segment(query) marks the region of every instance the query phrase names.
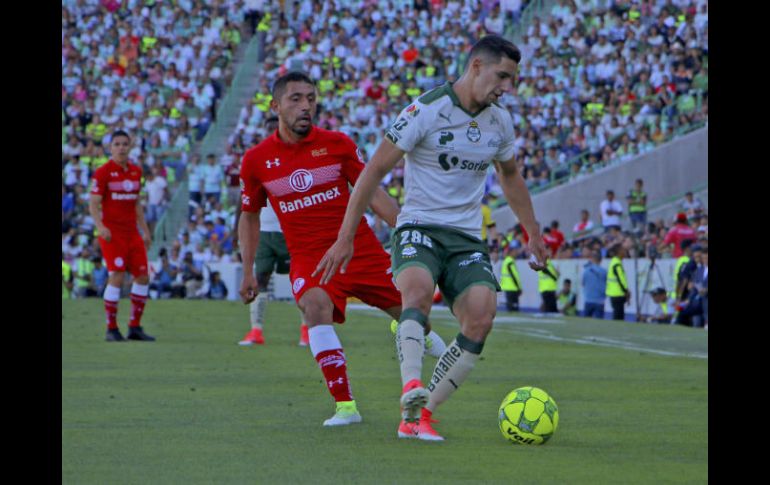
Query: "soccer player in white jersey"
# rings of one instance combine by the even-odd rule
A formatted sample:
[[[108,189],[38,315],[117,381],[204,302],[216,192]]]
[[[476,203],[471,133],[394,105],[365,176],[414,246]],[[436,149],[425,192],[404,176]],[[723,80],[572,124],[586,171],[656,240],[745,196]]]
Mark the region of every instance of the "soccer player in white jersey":
[[[512,115],[495,102],[504,94],[513,91],[521,54],[512,43],[498,36],[488,35],[472,47],[463,76],[454,83],[448,83],[424,94],[403,110],[389,130],[356,184],[336,241],[320,261],[316,269],[324,282],[345,271],[353,253],[353,237],[362,215],[381,180],[405,156],[405,202],[398,217],[392,248],[393,273],[402,296],[402,312],[396,338],[403,387],[401,399],[402,419],[398,429],[398,437],[437,441],[444,440],[431,426],[432,414],[464,381],[478,360],[496,313],[496,292],[501,290],[493,273],[486,245],[480,240],[481,206],[487,169],[494,164],[506,199],[530,237],[528,245],[533,257],[529,264],[533,270],[543,270],[548,256],[534,213],[530,194],[514,160]],[[436,283],[460,325],[460,332],[439,359],[426,389],[421,382],[424,332]]]

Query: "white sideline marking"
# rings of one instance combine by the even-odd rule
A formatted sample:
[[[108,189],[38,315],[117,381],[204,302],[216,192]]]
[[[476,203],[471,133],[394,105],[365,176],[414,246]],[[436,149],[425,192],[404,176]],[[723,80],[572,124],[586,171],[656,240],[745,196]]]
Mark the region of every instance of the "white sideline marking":
[[[647,352],[660,355],[708,359],[708,353],[696,352],[680,352],[663,350],[639,346],[625,341],[595,336],[586,336],[582,338],[571,338],[555,336],[550,330],[529,328],[528,329],[494,326],[492,331],[499,331],[522,334],[527,336],[549,340],[622,349],[632,351]],[[495,317],[495,323],[538,323],[566,324],[563,320],[539,318],[531,319],[509,316]],[[448,326],[452,318],[448,308],[442,307],[434,307],[431,312],[447,313],[434,319]],[[348,309],[372,313],[382,314],[381,310],[362,304],[347,304]]]

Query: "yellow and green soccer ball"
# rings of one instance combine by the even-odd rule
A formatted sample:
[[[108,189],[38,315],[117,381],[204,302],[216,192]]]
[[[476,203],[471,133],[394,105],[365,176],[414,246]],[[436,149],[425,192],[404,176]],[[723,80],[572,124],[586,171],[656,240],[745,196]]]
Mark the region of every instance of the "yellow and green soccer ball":
[[[513,443],[533,445],[543,444],[551,438],[558,425],[559,417],[558,408],[554,400],[544,390],[529,386],[515,389],[504,398],[499,409],[498,419],[499,427],[504,437]]]

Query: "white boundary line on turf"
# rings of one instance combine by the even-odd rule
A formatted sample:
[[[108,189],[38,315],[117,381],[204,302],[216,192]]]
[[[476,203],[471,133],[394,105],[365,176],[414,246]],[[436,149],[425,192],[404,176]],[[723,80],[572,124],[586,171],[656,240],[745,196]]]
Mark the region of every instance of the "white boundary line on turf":
[[[549,330],[541,329],[522,329],[518,328],[494,326],[492,331],[501,331],[521,334],[531,337],[549,340],[575,343],[583,345],[591,345],[657,354],[659,355],[708,359],[708,354],[699,352],[678,352],[642,347],[622,341],[603,337],[587,336],[583,338],[569,338],[553,335]],[[514,317],[498,317],[494,320],[503,323],[539,323],[546,322],[546,319],[527,320]],[[364,304],[348,304],[348,309],[381,314],[382,311]],[[440,315],[437,320],[446,326],[450,323],[450,315]],[[439,307],[434,307],[431,312],[450,313],[447,308]],[[559,320],[552,320],[548,323],[566,323]]]

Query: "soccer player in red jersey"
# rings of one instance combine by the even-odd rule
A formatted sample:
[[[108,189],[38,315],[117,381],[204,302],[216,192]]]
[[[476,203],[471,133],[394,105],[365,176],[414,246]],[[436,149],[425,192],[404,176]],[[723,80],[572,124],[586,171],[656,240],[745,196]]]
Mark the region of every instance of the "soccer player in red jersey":
[[[398,319],[401,313],[401,297],[392,280],[390,259],[367,224],[361,224],[353,239],[356,253],[345,273],[326,284],[319,284],[320,275],[312,275],[319,260],[336,239],[350,195],[349,184],[354,185],[365,166],[354,142],[344,134],[318,128],[311,123],[317,107],[315,82],[302,73],[292,71],[274,82],[271,108],[279,117],[278,130],[244,155],[241,171],[242,209],[238,227],[238,234],[244,268],[252,268],[259,240],[260,212],[269,199],[283,230],[291,258],[290,272],[293,294],[308,326],[310,349],[325,378],[329,391],[336,403],[336,414],[324,422],[324,426],[347,425],[361,421],[349,383],[345,354],[332,322],[344,323],[347,297],[356,297]],[[395,201],[380,187],[371,203],[372,209],[390,225],[394,225],[399,209]],[[251,303],[259,293],[258,284],[252,271],[244,271],[240,294],[244,303]],[[443,341],[433,332],[429,332],[435,346],[443,346]]]
[[[94,172],[89,204],[89,210],[99,234],[98,240],[109,272],[108,282],[103,296],[107,321],[106,341],[125,341],[117,325],[118,302],[125,272],[130,272],[134,279],[131,289],[131,313],[127,338],[131,340],[154,341],[155,337],[145,334],[140,323],[149,291],[149,280],[146,248],[151,244],[150,230],[145,220],[140,196],[142,168],[128,160],[131,139],[125,131],[119,130],[112,135],[110,143],[111,159]]]

